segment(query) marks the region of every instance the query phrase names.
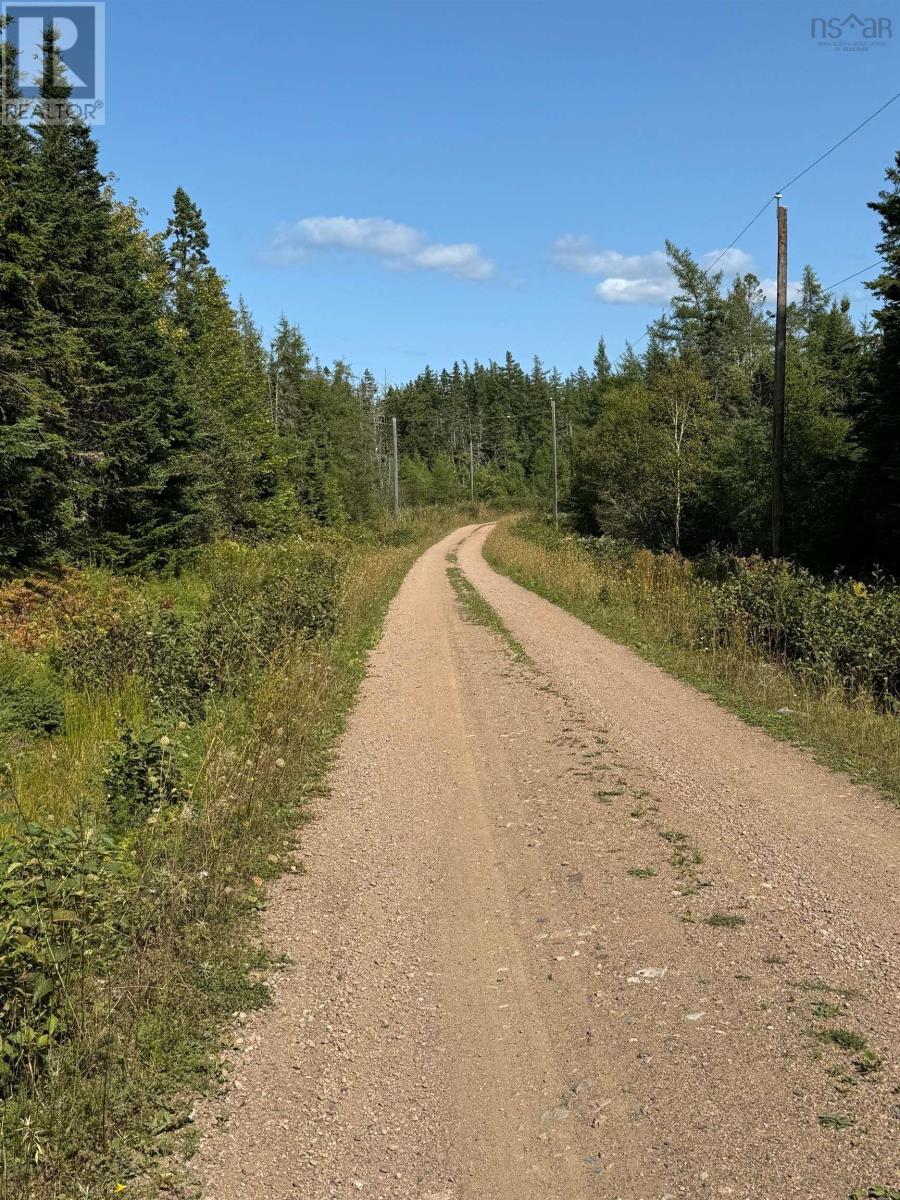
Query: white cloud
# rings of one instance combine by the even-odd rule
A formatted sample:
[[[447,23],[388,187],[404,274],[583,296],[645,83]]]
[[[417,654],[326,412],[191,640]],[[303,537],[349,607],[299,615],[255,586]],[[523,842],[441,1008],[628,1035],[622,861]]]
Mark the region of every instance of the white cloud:
[[[385,267],[393,269],[418,269],[444,272],[463,279],[483,280],[493,276],[494,266],[475,243],[442,243],[430,241],[422,231],[388,219],[373,217],[309,217],[290,223],[284,223],[275,229],[266,252],[267,260],[277,265],[289,266],[304,263],[313,252],[333,250],[369,254],[380,260]]]
[[[777,290],[777,282],[774,278],[760,279],[759,283],[767,303],[773,306],[776,304]],[[787,287],[787,300],[788,304],[798,301],[802,294],[802,282],[788,280]]]
[[[668,273],[666,254],[659,250],[648,254],[627,256],[617,251],[594,248],[590,238],[566,235],[556,240],[551,248],[551,259],[562,268],[586,274],[614,276],[621,279],[637,281],[648,277],[655,278]]]
[[[550,252],[551,260],[561,268],[585,274],[605,276],[595,287],[596,295],[605,303],[626,304],[665,304],[677,293],[677,287],[664,251],[653,251],[645,254],[627,255],[615,250],[607,250],[595,247],[589,238],[566,234],[554,242]],[[727,278],[751,270],[753,260],[749,254],[736,248],[730,248],[723,253],[719,250],[711,250],[699,257],[700,265],[706,269],[713,266],[716,273],[721,271]]]
[[[675,289],[670,279],[656,279],[648,277],[633,279],[611,276],[596,285],[595,291],[599,298],[608,303],[658,303],[663,304],[669,301],[675,293]]]
[[[699,263],[706,270],[714,266],[714,273],[722,273],[727,278],[739,273],[744,274],[752,269],[753,260],[751,255],[735,247],[732,247],[724,251],[718,250],[712,250],[700,256]]]

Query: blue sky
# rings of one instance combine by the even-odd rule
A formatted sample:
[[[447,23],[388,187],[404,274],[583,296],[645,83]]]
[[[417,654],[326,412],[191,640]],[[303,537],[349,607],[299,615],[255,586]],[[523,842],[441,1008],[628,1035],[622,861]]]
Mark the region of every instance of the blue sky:
[[[615,355],[658,313],[668,284],[658,256],[666,237],[702,256],[723,248],[771,193],[900,88],[900,4],[885,0],[858,12],[891,17],[895,37],[863,52],[839,51],[812,38],[811,17],[848,15],[831,2],[568,3],[561,0],[334,0],[323,2],[112,0],[107,4],[107,124],[98,129],[103,168],[117,173],[120,193],[137,196],[152,228],[164,225],[174,187],[184,186],[205,211],[214,261],[268,332],[282,311],[302,327],[315,353],[401,382],[425,367],[513,354],[527,363],[534,354],[566,371],[589,361],[601,333]],[[789,191],[792,279],[809,260],[827,285],[876,260],[877,220],[867,209],[900,142],[900,100]],[[774,276],[774,210],[742,238],[734,266]],[[867,295],[856,281],[847,287],[863,311]]]

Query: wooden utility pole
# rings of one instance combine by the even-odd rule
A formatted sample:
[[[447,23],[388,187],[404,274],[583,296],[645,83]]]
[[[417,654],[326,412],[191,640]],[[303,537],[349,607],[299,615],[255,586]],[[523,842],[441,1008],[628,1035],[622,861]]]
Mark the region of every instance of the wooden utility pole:
[[[400,504],[399,489],[398,437],[397,430],[397,418],[393,415],[392,420],[393,450],[393,479],[394,501],[394,513],[395,517],[399,517]]]
[[[772,438],[772,553],[775,558],[782,557],[784,550],[784,446],[785,410],[786,342],[787,264],[787,209],[781,205],[781,195],[777,193],[777,283]]]
[[[553,497],[553,515],[555,527],[558,528],[558,483],[557,460],[557,434],[556,411],[556,401],[551,399],[552,452]]]
[[[472,438],[470,436],[469,443],[469,455],[470,477],[470,500],[473,505],[475,501],[475,483],[474,460],[474,450]]]

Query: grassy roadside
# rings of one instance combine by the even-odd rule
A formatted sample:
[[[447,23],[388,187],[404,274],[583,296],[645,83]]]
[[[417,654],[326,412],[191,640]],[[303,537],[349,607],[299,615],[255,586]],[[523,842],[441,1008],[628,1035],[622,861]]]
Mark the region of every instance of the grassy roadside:
[[[493,567],[516,582],[573,613],[588,624],[705,693],[749,723],[761,727],[774,736],[809,749],[819,761],[881,791],[892,802],[900,805],[900,721],[895,713],[883,711],[864,694],[849,695],[844,688],[811,682],[787,665],[772,660],[737,635],[721,642],[708,639],[701,644],[697,609],[702,600],[682,571],[649,571],[620,557],[604,561],[574,538],[527,519],[503,519],[486,541],[485,556]]]
[[[367,652],[377,640],[388,604],[416,556],[444,533],[473,519],[470,513],[430,510],[311,546],[275,549],[225,548],[209,568],[174,581],[134,582],[76,575],[27,604],[16,598],[4,643],[16,713],[30,716],[3,739],[6,763],[0,890],[0,1196],[92,1200],[118,1195],[155,1194],[170,1181],[166,1164],[190,1144],[193,1097],[215,1083],[220,1032],[227,1020],[267,1001],[266,954],[258,945],[258,914],[265,902],[265,882],[286,870],[310,797],[320,794],[335,743],[365,672]]]

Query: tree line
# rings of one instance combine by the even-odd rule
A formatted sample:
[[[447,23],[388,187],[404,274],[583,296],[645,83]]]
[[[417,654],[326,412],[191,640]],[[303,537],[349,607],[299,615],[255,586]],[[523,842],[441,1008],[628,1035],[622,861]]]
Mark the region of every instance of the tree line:
[[[295,529],[304,516],[327,522],[366,517],[377,502],[372,410],[376,391],[371,374],[356,381],[345,363],[325,367],[314,360],[300,330],[283,317],[267,346],[244,303],[231,304],[225,281],[208,259],[209,241],[201,211],[182,188],[176,190],[167,228],[150,233],[135,202],[121,202],[98,167],[97,144],[80,120],[50,123],[38,116],[32,126],[0,125],[0,563],[6,570],[91,558],[125,569],[153,569],[178,561],[195,546],[218,537],[261,539]],[[45,99],[64,100],[69,93],[51,32],[45,40],[41,91]],[[6,84],[16,78],[12,47],[3,43]]]
[[[527,370],[508,353],[502,362],[458,363],[379,394],[373,374],[315,360],[299,328],[283,317],[267,341],[244,303],[232,304],[225,280],[211,263],[209,239],[200,207],[179,187],[165,229],[149,231],[135,201],[122,202],[99,169],[96,142],[80,120],[52,123],[37,116],[31,125],[0,124],[0,568],[8,571],[92,559],[120,569],[156,569],[181,562],[196,546],[219,537],[254,540],[280,536],[307,520],[330,524],[367,518],[391,502],[391,417],[399,422],[401,495],[405,503],[453,502],[467,497],[472,461],[477,498],[501,504],[545,502],[550,488],[550,400],[557,401],[562,496],[580,528],[692,553],[713,542],[749,553],[768,548],[769,446],[773,364],[772,317],[756,277],[705,273],[686,250],[667,246],[678,291],[667,312],[650,327],[642,354],[631,347],[612,365],[601,338],[591,366],[564,377],[535,359]],[[869,318],[854,322],[847,298],[831,299],[810,267],[788,315],[787,544],[788,553],[816,569],[900,564],[900,153],[873,207],[881,218],[883,271],[870,285],[879,305]],[[44,44],[42,96],[64,101],[68,90],[51,31]],[[5,78],[15,78],[12,47],[3,43]]]
[[[546,499],[550,483],[550,400],[558,407],[560,481],[563,496],[581,530],[614,535],[655,548],[697,552],[713,543],[745,553],[766,552],[770,545],[770,452],[774,354],[773,321],[759,280],[748,272],[726,284],[723,272],[706,273],[688,251],[667,242],[668,260],[678,288],[667,312],[649,327],[645,351],[638,355],[630,345],[614,367],[601,338],[592,366],[563,378],[536,359],[527,372],[508,353],[503,363],[459,364],[438,373],[429,368],[407,385],[387,391],[384,408],[397,417],[402,445],[412,457],[406,465],[407,487],[421,497],[447,490],[449,478],[464,486],[472,440],[481,498],[518,502],[533,494]],[[870,205],[880,216],[882,269],[869,286],[878,307],[857,323],[851,315],[849,298],[828,295],[811,266],[804,269],[799,297],[788,307],[786,504],[788,554],[816,570],[900,566],[900,152],[886,174],[887,186]]]

